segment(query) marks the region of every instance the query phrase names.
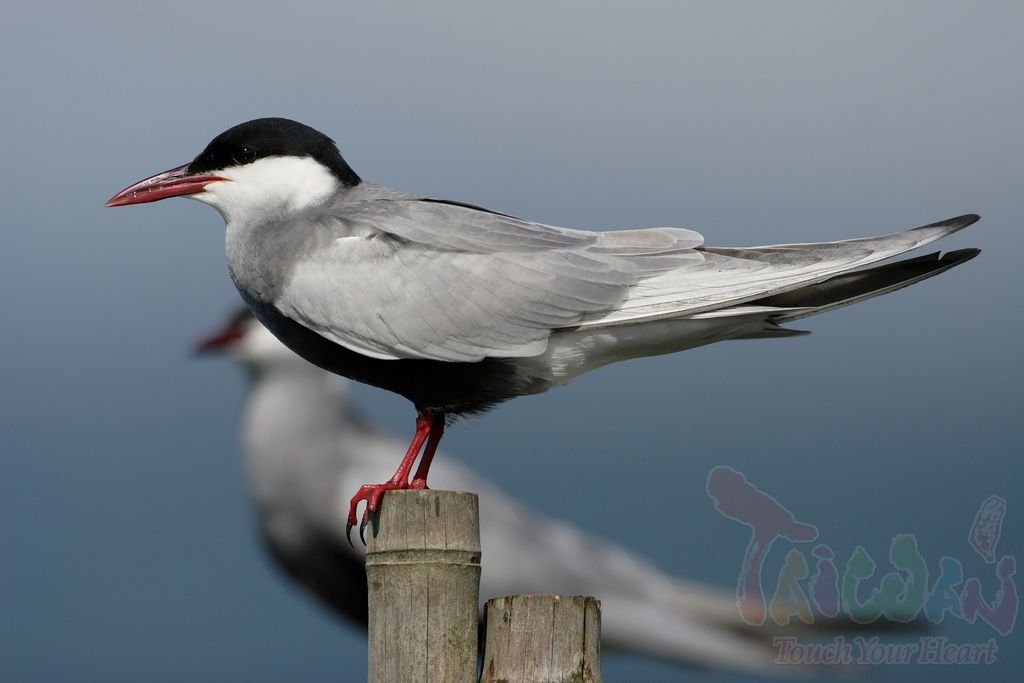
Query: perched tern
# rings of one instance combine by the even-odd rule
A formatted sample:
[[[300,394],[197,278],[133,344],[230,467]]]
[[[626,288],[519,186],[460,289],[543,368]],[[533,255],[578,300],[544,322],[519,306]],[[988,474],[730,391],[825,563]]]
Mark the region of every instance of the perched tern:
[[[287,349],[245,310],[196,347],[202,353],[224,353],[246,369],[249,381],[242,419],[242,437],[248,483],[265,547],[284,572],[336,613],[365,625],[367,617],[367,591],[364,568],[365,549],[347,543],[343,507],[345,494],[362,481],[388,476],[388,463],[403,452],[404,444],[367,424],[351,406],[344,379],[311,365]],[[463,465],[438,453],[431,470],[431,482],[448,489],[478,492],[483,562],[480,586],[481,601],[503,595],[549,593],[594,595],[602,601],[602,645],[702,667],[780,674],[798,674],[799,667],[776,665],[772,638],[783,633],[778,627],[751,627],[738,611],[735,592],[671,577],[638,554],[529,509]],[[802,636],[835,635],[843,625],[817,618],[815,626],[801,626]]]
[[[873,265],[968,227],[980,217],[970,214],[889,235],[832,242],[732,248],[705,246],[701,235],[689,229],[665,227],[598,232],[545,225],[460,202],[409,195],[361,180],[329,137],[299,122],[265,117],[237,125],[215,137],[193,161],[130,186],[109,199],[107,206],[124,206],[184,195],[215,207],[226,221],[226,251],[231,277],[255,316],[292,350],[323,369],[404,395],[417,408],[416,433],[396,473],[385,483],[362,486],[351,501],[347,521],[356,524],[358,503],[366,501],[362,525],[388,489],[427,488],[427,473],[448,419],[484,410],[518,396],[546,391],[596,367],[624,359],[668,353],[727,339],[775,337],[797,334],[782,324],[898,289],[957,266],[979,253],[973,249],[929,255],[880,266]]]

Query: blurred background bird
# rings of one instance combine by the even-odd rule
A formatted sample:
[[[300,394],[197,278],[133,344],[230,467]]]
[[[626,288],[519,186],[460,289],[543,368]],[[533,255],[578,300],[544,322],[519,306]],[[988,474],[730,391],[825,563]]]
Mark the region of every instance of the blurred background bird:
[[[369,425],[349,402],[346,380],[310,364],[289,350],[252,316],[245,308],[196,346],[197,354],[225,354],[244,368],[249,379],[241,430],[249,489],[265,548],[280,568],[335,613],[365,626],[367,615],[367,596],[364,566],[365,547],[347,542],[344,518],[348,491],[361,480],[384,474],[404,447],[401,441]],[[633,651],[693,666],[793,675],[799,670],[775,665],[771,640],[781,629],[751,626],[743,619],[733,595],[723,589],[672,577],[638,554],[529,509],[462,464],[439,453],[432,472],[435,488],[476,492],[480,497],[482,562],[481,601],[504,595],[546,593],[595,595],[602,601],[602,643],[607,647]],[[837,625],[822,619],[824,633]]]
[[[244,367],[250,380],[242,420],[242,436],[249,487],[265,547],[281,568],[335,612],[361,623],[366,622],[365,547],[346,540],[345,517],[349,492],[361,482],[386,474],[405,444],[367,424],[349,402],[344,379],[313,366],[289,350],[245,310],[234,315],[226,326],[197,345],[199,353],[223,352]],[[480,498],[482,552],[481,600],[503,595],[541,593],[597,595],[603,602],[602,635],[604,644],[701,666],[758,670],[771,669],[774,656],[766,636],[746,626],[728,592],[671,577],[637,555],[567,524],[531,511],[455,460],[439,453],[431,472],[434,488],[477,492]]]

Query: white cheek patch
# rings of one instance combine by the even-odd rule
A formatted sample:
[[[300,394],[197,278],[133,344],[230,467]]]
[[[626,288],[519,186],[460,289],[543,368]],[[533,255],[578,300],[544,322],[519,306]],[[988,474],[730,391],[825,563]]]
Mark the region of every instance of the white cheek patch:
[[[339,190],[339,182],[324,166],[310,157],[278,156],[264,158],[247,165],[229,168],[215,173],[230,181],[209,184],[204,192],[194,197],[217,208],[228,218],[243,218],[257,212],[268,217],[280,217],[327,202]]]

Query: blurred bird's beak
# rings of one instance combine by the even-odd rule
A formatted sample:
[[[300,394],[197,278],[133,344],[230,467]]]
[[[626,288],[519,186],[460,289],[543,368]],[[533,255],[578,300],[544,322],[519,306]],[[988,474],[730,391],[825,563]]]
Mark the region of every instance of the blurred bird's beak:
[[[201,340],[194,347],[192,352],[196,355],[200,355],[214,353],[222,353],[232,348],[244,336],[241,328],[237,326],[229,326]]]
[[[113,207],[153,202],[172,197],[192,195],[202,191],[209,183],[228,180],[217,175],[192,175],[188,173],[189,163],[147,178],[128,187],[118,193],[105,203],[107,207]]]

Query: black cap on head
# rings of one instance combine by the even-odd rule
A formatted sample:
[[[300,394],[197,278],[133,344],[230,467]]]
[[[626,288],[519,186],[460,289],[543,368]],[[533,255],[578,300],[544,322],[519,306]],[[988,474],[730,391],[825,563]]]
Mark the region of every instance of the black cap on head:
[[[217,136],[207,146],[189,165],[189,173],[196,174],[247,164],[261,158],[273,156],[308,156],[323,164],[344,185],[353,187],[362,181],[342,157],[334,141],[318,131],[301,123],[283,118],[262,118],[249,121],[235,126]]]

